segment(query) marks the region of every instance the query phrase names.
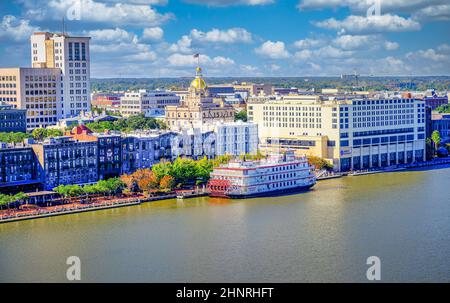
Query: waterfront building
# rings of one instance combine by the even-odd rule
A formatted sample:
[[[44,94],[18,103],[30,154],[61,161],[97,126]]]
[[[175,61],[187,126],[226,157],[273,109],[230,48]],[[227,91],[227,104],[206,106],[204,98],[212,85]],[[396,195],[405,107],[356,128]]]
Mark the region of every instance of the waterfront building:
[[[157,110],[164,115],[165,106],[178,106],[180,103],[180,98],[175,93],[166,91],[152,91],[140,90],[137,92],[128,92],[123,95],[120,99],[120,112],[123,116],[128,117],[134,115],[138,115],[142,113],[147,116],[155,115],[155,110]]]
[[[27,130],[31,131],[36,128],[43,128],[56,124],[63,114],[63,102],[61,80],[61,70],[58,68],[0,68],[0,102],[5,102],[17,109],[27,110],[27,117],[26,122],[27,126]]]
[[[139,169],[151,168],[155,164],[159,162],[163,159],[171,160],[171,140],[176,134],[169,132],[164,132],[149,131],[145,132],[136,132],[128,134],[122,138],[122,174],[130,174]]]
[[[285,155],[271,155],[266,159],[259,161],[242,161],[234,162],[215,168],[211,174],[211,178],[208,184],[208,188],[212,197],[239,198],[246,198],[294,192],[308,189],[315,185],[316,179],[312,168],[305,157],[296,158],[293,151],[286,151]]]
[[[450,113],[446,114],[442,114],[435,112],[433,112],[431,120],[431,132],[435,131],[439,131],[442,141],[442,143],[450,143]]]
[[[92,107],[98,108],[106,111],[115,112],[120,112],[120,98],[124,96],[124,93],[93,93],[91,99],[91,103]]]
[[[196,70],[196,77],[191,83],[189,90],[189,94],[179,106],[166,106],[166,123],[171,130],[178,130],[187,127],[196,128],[200,128],[207,124],[213,124],[216,122],[233,122],[234,120],[235,110],[231,105],[227,104],[221,99],[217,100],[210,96],[208,91],[208,87],[202,76],[202,70],[199,66]]]
[[[38,173],[37,162],[32,148],[23,144],[12,144],[0,143],[0,193],[15,193],[21,191],[34,190],[42,188],[42,181]]]
[[[248,154],[256,154],[258,150],[258,125],[253,123],[247,123],[239,121],[240,122],[228,123],[220,123],[216,124],[214,131],[216,135],[216,155],[231,155],[238,156]]]
[[[4,103],[0,103],[0,132],[26,132],[27,128],[26,127],[26,110],[18,109],[14,109],[12,105],[6,104]]]
[[[83,125],[79,125],[68,132],[66,132],[66,136],[69,136],[79,141],[89,141],[97,143],[98,157],[97,161],[98,165],[98,175],[99,179],[104,180],[120,176],[122,172],[122,139],[120,133],[104,132],[106,133],[93,133],[90,129]]]
[[[72,37],[63,32],[63,34],[44,32],[36,32],[31,37],[31,59],[32,67],[37,69],[46,68],[56,68],[61,70],[62,88],[61,86],[62,112],[62,117],[70,117],[78,115],[82,111],[86,112],[91,110],[90,89],[90,51],[89,49],[90,37]]]
[[[406,99],[391,95],[381,95],[371,98],[362,96],[344,95],[327,96],[321,95],[289,95],[277,100],[265,102],[248,103],[248,112],[249,122],[257,123],[261,150],[266,151],[285,149],[295,149],[300,154],[317,156],[325,159],[334,165],[335,170],[342,171],[367,169],[425,160],[425,104],[424,100]]]
[[[33,144],[32,147],[37,158],[39,173],[45,185],[45,189],[50,190],[59,185],[76,184],[86,184],[93,183],[98,181],[98,149],[97,142],[93,141],[79,141],[74,139],[69,136],[61,136],[63,137],[50,138],[41,143]]]

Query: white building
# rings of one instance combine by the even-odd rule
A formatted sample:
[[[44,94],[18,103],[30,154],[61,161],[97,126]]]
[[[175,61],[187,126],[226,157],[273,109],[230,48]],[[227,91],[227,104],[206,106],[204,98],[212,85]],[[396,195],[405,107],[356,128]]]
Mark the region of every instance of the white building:
[[[120,99],[120,111],[122,115],[126,117],[143,113],[148,117],[159,115],[164,115],[166,106],[171,105],[175,106],[179,105],[180,101],[180,97],[175,94],[176,93],[165,91],[158,91],[160,90],[152,91],[140,90],[137,92],[128,92],[123,95]]]
[[[27,130],[31,131],[36,128],[44,128],[52,125],[56,125],[57,121],[62,118],[63,109],[63,105],[61,93],[61,70],[58,68],[0,68],[0,102],[5,102],[18,109],[27,109]]]
[[[183,157],[191,157],[196,159],[205,156],[212,158],[223,155],[228,155],[239,156],[247,154],[256,154],[258,150],[258,126],[252,123],[238,122],[231,122],[227,123],[217,123],[213,125],[207,125],[202,128],[184,128],[173,137],[171,143],[172,153],[172,158]]]
[[[326,159],[338,170],[344,171],[377,168],[425,160],[425,101],[386,94],[370,97],[347,95],[340,96],[306,95],[288,95],[279,100],[264,102],[248,103],[248,110],[249,121],[257,123],[259,128],[260,149],[265,150],[295,149],[298,154],[316,156]]]
[[[90,111],[90,64],[89,37],[71,37],[66,34],[60,34],[44,32],[36,32],[31,37],[31,46],[32,68],[57,68],[61,69],[62,75],[61,80],[62,84],[61,93],[63,104],[62,117],[70,117],[78,115],[82,111]]]
[[[239,121],[240,122],[228,123],[222,123],[216,124],[214,132],[216,135],[216,155],[226,155],[226,154],[238,156],[248,154],[256,154],[258,150],[258,126],[257,124]]]

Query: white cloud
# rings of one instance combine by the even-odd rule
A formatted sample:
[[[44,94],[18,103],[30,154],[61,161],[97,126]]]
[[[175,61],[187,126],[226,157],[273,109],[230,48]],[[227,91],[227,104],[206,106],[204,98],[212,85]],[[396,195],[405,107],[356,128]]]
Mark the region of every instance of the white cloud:
[[[185,35],[183,36],[182,36],[180,40],[177,41],[177,43],[170,45],[169,50],[170,52],[179,53],[192,53],[193,51],[191,47],[192,47],[192,40],[189,36]]]
[[[390,51],[396,50],[401,46],[396,42],[386,41],[385,40],[384,45],[385,50]]]
[[[365,13],[374,3],[374,1],[352,0],[301,0],[299,3],[298,8],[302,10],[344,7],[349,8],[352,12]],[[381,11],[391,13],[413,13],[419,10],[441,4],[448,4],[448,0],[381,0]]]
[[[295,53],[295,58],[299,60],[306,60],[311,58],[313,54],[314,53],[310,50],[307,49],[303,50],[302,50]]]
[[[161,24],[174,17],[171,13],[161,14],[148,5],[141,4],[115,3],[107,3],[91,0],[80,0],[80,17],[82,22],[89,23],[106,23],[110,25],[148,26],[153,26]],[[35,1],[25,0],[24,4],[26,8],[26,15],[37,20],[60,20],[62,16],[66,16],[67,12],[74,7],[74,0],[52,0],[48,1],[37,0]]]
[[[294,43],[294,46],[297,48],[302,49],[306,49],[318,47],[323,46],[325,43],[325,41],[320,39],[302,39],[304,40],[299,40]]]
[[[413,18],[420,20],[434,21],[439,20],[450,20],[450,4],[441,4],[443,5],[430,6],[419,10],[413,14]]]
[[[351,57],[354,53],[350,51],[345,51],[334,47],[332,46],[326,46],[324,47],[319,49],[313,52],[313,56],[320,58],[340,58]]]
[[[23,41],[29,39],[30,35],[34,32],[40,29],[37,27],[31,26],[29,20],[18,19],[14,16],[10,15],[5,15],[0,24],[0,38],[4,37],[5,38],[11,39],[14,41]]]
[[[126,56],[123,58],[127,61],[152,61],[156,60],[157,56],[155,52],[151,51],[147,51],[143,52]]]
[[[275,0],[184,0],[185,3],[199,4],[211,6],[219,6],[221,7],[239,5],[247,5],[251,6],[262,5],[271,4],[275,2]]]
[[[248,43],[252,41],[252,34],[245,29],[241,28],[230,28],[232,29],[225,30],[213,29],[207,32],[203,32],[196,29],[193,29],[190,34],[190,37],[194,40],[201,42],[223,43],[228,44],[243,42],[244,43]]]
[[[441,53],[440,52],[433,49],[429,49],[425,50],[421,50],[413,52],[407,53],[406,56],[409,59],[417,59],[419,58],[443,63],[443,61],[449,61],[450,59],[450,55]]]
[[[167,58],[169,65],[178,67],[182,67],[197,66],[197,59],[192,56],[194,55],[174,54]],[[219,56],[212,58],[206,55],[200,55],[200,61],[202,66],[210,66],[214,67],[221,66],[233,65],[236,63],[232,59]]]
[[[333,40],[334,45],[346,50],[353,50],[357,49],[366,48],[366,49],[370,48],[370,44],[374,44],[373,43],[376,38],[376,37],[368,35],[341,35],[343,36],[339,36]]]
[[[116,29],[110,29],[92,30],[84,33],[89,36],[93,39],[93,43],[106,42],[113,42],[117,43],[122,42],[130,42],[137,41],[137,37],[135,34],[127,32],[126,30],[118,28],[114,28]]]
[[[260,55],[271,59],[284,59],[289,57],[290,55],[288,51],[286,50],[284,42],[279,41],[275,42],[269,41],[265,41],[260,47],[255,49],[255,52]]]
[[[387,15],[365,17],[352,15],[343,20],[337,20],[333,18],[322,21],[314,22],[315,25],[321,28],[336,30],[341,34],[350,33],[365,34],[370,33],[393,32],[416,31],[421,29],[421,25],[417,21],[410,19],[406,19],[399,16],[385,14]]]
[[[142,37],[143,40],[156,41],[160,40],[163,38],[164,32],[162,28],[158,27],[153,27],[151,28],[146,28],[143,30]]]

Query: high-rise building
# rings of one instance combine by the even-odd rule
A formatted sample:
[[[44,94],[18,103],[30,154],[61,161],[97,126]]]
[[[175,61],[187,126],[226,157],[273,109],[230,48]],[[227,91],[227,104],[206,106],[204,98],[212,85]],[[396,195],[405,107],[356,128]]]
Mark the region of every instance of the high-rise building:
[[[62,114],[63,117],[70,117],[78,115],[82,111],[86,112],[90,110],[90,56],[89,47],[90,37],[72,37],[66,34],[60,34],[45,32],[36,32],[31,37],[31,55],[33,68],[57,68],[61,69],[61,83],[62,81],[61,95],[63,103]]]
[[[15,108],[20,109],[27,110],[27,117],[26,122],[28,131],[37,128],[44,128],[48,126],[55,125],[62,116],[63,112],[61,74],[60,68],[0,68],[0,101],[11,105]]]
[[[379,96],[372,98],[348,95],[344,96],[298,95],[290,95],[278,100],[248,104],[248,116],[250,121],[258,124],[259,128],[260,150],[267,151],[285,149],[294,149],[300,154],[317,156],[328,160],[337,170],[344,171],[374,168],[425,160],[425,141],[426,137],[425,120],[425,102],[421,100],[402,98],[398,96]]]

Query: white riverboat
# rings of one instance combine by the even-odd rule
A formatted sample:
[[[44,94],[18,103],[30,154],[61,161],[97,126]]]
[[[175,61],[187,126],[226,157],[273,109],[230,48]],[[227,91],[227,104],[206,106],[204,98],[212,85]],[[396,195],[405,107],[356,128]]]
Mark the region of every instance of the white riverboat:
[[[293,151],[288,151],[282,155],[271,155],[267,159],[259,161],[246,161],[232,162],[214,169],[211,174],[211,178],[208,184],[208,189],[211,197],[240,198],[246,198],[262,196],[270,196],[303,191],[310,189],[316,183],[316,179],[313,168],[308,163],[306,157],[297,158]]]

